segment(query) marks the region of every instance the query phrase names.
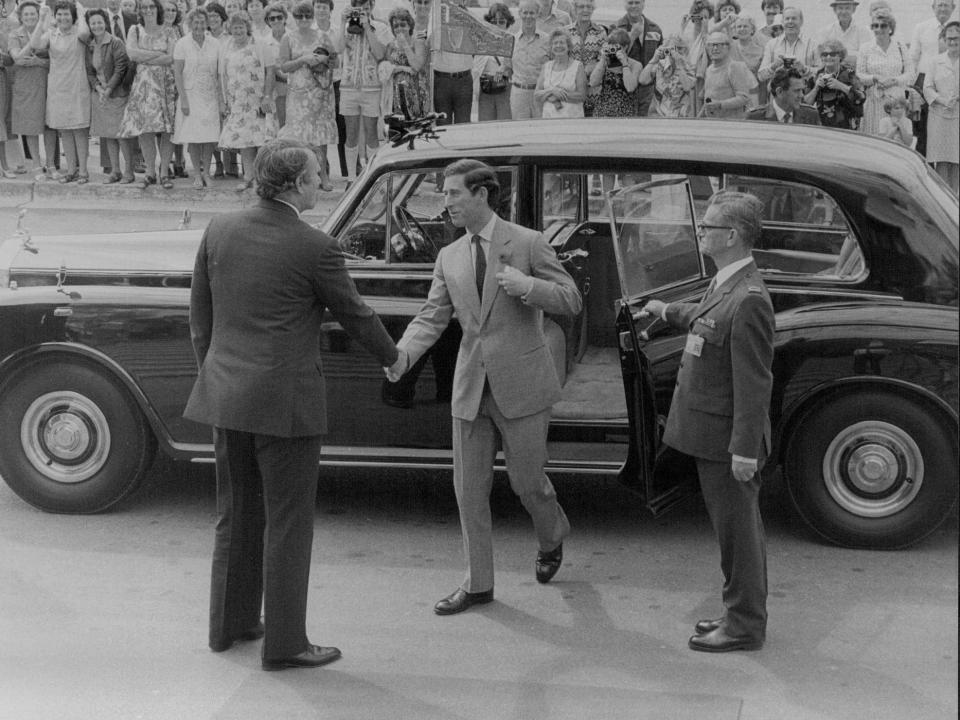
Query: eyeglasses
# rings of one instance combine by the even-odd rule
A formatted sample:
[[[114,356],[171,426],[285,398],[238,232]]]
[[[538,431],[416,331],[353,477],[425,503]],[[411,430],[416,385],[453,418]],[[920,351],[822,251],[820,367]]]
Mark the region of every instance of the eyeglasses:
[[[890,27],[888,23],[879,22],[877,23],[871,23],[870,28],[873,29],[886,29]]]
[[[313,15],[311,14],[294,13],[292,16],[293,18],[298,20],[307,19],[313,19]]]
[[[494,20],[494,24],[503,26],[507,26],[509,25],[509,21],[505,18],[499,17]]]
[[[706,46],[709,49],[715,49],[729,46],[731,44],[728,42],[722,42],[718,43],[707,43]]]
[[[712,230],[732,230],[736,229],[731,226],[714,225],[701,223],[697,231],[697,236],[702,237],[706,235],[707,231]]]
[[[285,18],[281,15],[274,15],[266,18],[266,22],[280,22],[284,20]]]
[[[820,54],[820,57],[838,57],[842,54],[841,53],[836,51],[825,51]]]

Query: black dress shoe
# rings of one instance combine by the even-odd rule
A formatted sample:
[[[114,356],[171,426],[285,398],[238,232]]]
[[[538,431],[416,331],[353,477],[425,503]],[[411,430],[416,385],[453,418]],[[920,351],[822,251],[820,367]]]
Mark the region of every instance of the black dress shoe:
[[[270,659],[263,658],[262,663],[262,669],[268,671],[275,671],[291,667],[320,667],[341,658],[341,652],[338,648],[310,645],[307,650],[297,655],[284,658]]]
[[[721,625],[723,620],[721,617],[717,619],[706,619],[698,621],[695,626],[695,631],[697,635],[703,635],[717,629]]]
[[[554,550],[546,552],[542,551],[538,551],[535,566],[535,573],[537,581],[541,583],[547,583],[552,579],[559,569],[563,558],[563,547],[562,542]]]
[[[453,594],[441,600],[436,604],[434,609],[436,614],[441,615],[450,615],[465,611],[470,607],[474,605],[488,603],[493,601],[493,589],[481,592],[468,592],[459,587]]]
[[[741,650],[759,650],[763,645],[763,640],[758,640],[748,636],[742,636],[736,637],[727,635],[722,626],[704,635],[696,635],[689,638],[688,645],[692,650],[704,652],[720,653]]]
[[[215,642],[210,642],[210,647],[213,652],[222,652],[230,648],[235,642],[256,640],[264,637],[264,625],[260,621],[258,624],[229,638]]]

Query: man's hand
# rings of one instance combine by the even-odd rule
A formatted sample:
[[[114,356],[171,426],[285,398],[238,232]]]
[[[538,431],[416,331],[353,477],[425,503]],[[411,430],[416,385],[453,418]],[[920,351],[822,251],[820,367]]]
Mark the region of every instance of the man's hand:
[[[519,270],[509,265],[505,265],[503,270],[497,273],[496,277],[500,286],[503,287],[507,294],[512,297],[523,296],[532,290],[534,284],[534,280]]]
[[[398,382],[408,369],[408,354],[403,350],[398,349],[398,357],[394,364],[389,367],[384,367],[385,374],[388,380],[393,383]]]
[[[636,317],[638,319],[651,316],[658,318],[662,318],[662,313],[667,304],[662,301],[654,299],[649,301],[639,312]]]
[[[733,458],[731,462],[731,471],[735,479],[741,482],[749,482],[755,475],[757,471],[757,460]]]

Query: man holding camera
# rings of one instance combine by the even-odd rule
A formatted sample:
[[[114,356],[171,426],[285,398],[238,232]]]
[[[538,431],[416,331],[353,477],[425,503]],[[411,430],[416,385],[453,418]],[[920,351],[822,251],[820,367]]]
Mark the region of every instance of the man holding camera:
[[[763,57],[757,75],[761,83],[766,83],[771,79],[776,71],[786,65],[791,65],[804,77],[809,76],[818,62],[815,43],[801,33],[804,20],[802,11],[795,7],[786,7],[782,13],[783,25],[783,34],[768,41],[764,49]]]
[[[380,103],[381,85],[377,70],[379,62],[383,60],[390,35],[387,24],[373,19],[374,0],[351,0],[351,6],[343,11],[340,41],[342,45],[338,50],[342,56],[340,100],[340,110],[345,122],[345,153],[348,175],[356,172],[361,133],[369,155],[379,146],[378,130],[381,119]]]
[[[651,62],[653,57],[663,40],[663,35],[660,26],[650,20],[643,14],[645,7],[645,0],[625,0],[626,13],[611,29],[620,28],[626,30],[630,34],[631,43],[627,51],[627,57],[638,61],[645,66]],[[636,92],[637,109],[636,114],[641,117],[647,115],[654,95],[654,85],[639,86]]]

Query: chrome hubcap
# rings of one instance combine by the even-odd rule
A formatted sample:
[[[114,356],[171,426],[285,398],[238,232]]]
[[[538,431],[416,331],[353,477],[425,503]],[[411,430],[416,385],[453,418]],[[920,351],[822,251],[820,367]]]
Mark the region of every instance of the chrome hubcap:
[[[847,511],[863,517],[885,517],[900,511],[911,503],[919,491],[923,480],[924,468],[922,454],[914,439],[900,427],[880,421],[865,421],[851,425],[840,432],[828,446],[823,462],[823,478],[829,492],[836,502]]]
[[[87,397],[71,391],[58,391],[39,396],[27,409],[21,423],[21,442],[26,458],[36,470],[51,480],[66,483],[82,482],[96,474],[106,462],[110,449],[110,430],[106,419],[99,407]]]

